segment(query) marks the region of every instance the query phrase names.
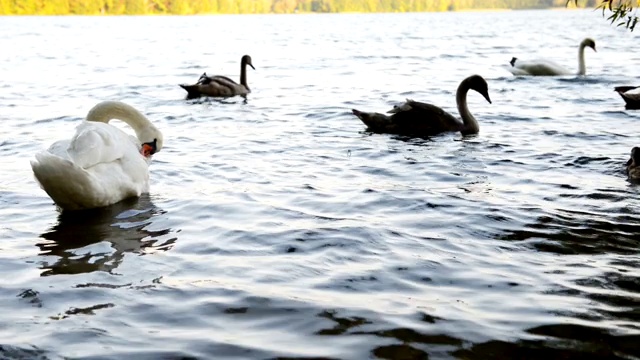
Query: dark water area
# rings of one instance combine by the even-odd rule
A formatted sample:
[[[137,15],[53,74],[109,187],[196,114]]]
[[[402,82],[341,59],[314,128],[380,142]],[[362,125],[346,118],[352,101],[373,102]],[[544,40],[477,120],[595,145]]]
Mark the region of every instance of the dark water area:
[[[623,170],[632,146],[639,146],[640,112],[625,109],[613,86],[640,85],[638,35],[611,26],[595,11],[522,11],[469,13],[150,17],[0,17],[0,121],[0,309],[0,359],[640,359],[640,186],[628,180]],[[162,130],[166,143],[150,165],[151,193],[102,209],[78,213],[61,213],[34,180],[28,160],[55,140],[68,138],[91,107],[102,100],[122,100],[136,107]],[[462,78],[478,73],[488,81],[492,105],[475,93],[469,93],[469,107],[480,123],[479,135],[446,134],[426,139],[369,133],[350,109],[384,112],[407,98],[433,103],[457,115],[454,92]],[[179,83],[194,83],[203,72],[238,78],[240,56],[250,54],[256,69],[247,73],[252,92],[247,98],[185,100]],[[577,71],[577,44],[586,36],[596,40],[598,52],[586,51],[587,77],[515,78],[505,68],[511,58],[548,58]]]

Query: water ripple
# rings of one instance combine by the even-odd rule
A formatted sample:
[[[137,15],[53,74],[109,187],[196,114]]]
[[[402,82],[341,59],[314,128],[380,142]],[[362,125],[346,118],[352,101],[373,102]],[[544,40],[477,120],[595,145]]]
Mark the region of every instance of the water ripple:
[[[0,305],[0,359],[197,359],[220,358],[293,359],[379,359],[638,358],[640,276],[637,271],[640,226],[638,185],[625,179],[624,165],[635,142],[638,114],[624,109],[612,86],[628,84],[635,60],[634,34],[622,33],[591,11],[521,11],[507,12],[416,14],[339,14],[280,16],[131,17],[5,18],[0,24],[0,57],[3,133],[0,142]],[[151,164],[151,193],[107,208],[83,213],[61,214],[34,180],[28,163],[38,151],[69,134],[92,105],[106,99],[127,101],[145,113],[165,134],[165,146]],[[455,92],[460,80],[475,72],[487,78],[493,105],[472,91],[467,102],[482,127],[478,136],[454,134],[420,138],[370,133],[351,113],[351,108],[384,112],[408,98],[434,103],[457,115]],[[511,57],[548,57],[571,68],[578,43],[584,36],[596,36],[601,52],[587,54],[588,77],[533,78],[513,77],[505,69]],[[257,69],[247,72],[252,92],[245,98],[187,100],[177,84],[193,82],[204,72],[237,78],[239,57],[249,52]],[[473,34],[455,24],[474,23]]]

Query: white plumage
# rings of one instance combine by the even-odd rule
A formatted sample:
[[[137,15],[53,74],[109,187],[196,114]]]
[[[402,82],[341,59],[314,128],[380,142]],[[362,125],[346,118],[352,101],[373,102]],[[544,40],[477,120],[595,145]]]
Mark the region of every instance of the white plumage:
[[[98,104],[89,112],[85,121],[76,127],[76,132],[70,140],[63,140],[53,143],[48,149],[37,154],[31,164],[35,177],[42,187],[58,206],[65,210],[77,210],[101,207],[110,205],[130,197],[139,196],[149,190],[149,177],[148,168],[152,154],[161,150],[163,143],[162,133],[143,115],[133,107],[122,102],[106,101]],[[127,134],[118,128],[107,123],[112,119],[123,120],[134,129],[137,138]]]
[[[578,55],[578,72],[576,73],[569,70],[549,60],[542,60],[522,61],[515,57],[514,56],[510,62],[511,66],[507,68],[513,75],[522,76],[547,76],[570,75],[586,75],[586,68],[584,52],[585,47],[589,47],[596,51],[595,41],[589,38],[586,38],[580,43]]]

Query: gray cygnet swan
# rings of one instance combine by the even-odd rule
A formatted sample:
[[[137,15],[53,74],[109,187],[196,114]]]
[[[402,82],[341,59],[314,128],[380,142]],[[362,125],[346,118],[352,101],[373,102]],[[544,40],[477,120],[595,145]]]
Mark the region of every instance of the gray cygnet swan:
[[[180,86],[187,91],[187,99],[197,98],[202,96],[219,97],[230,97],[238,95],[246,95],[251,92],[247,82],[246,66],[248,65],[255,70],[254,66],[252,64],[252,58],[248,55],[244,55],[241,60],[240,85],[226,76],[207,76],[205,72],[200,78],[196,84],[190,85],[185,85],[181,84]]]
[[[619,87],[615,87],[614,89],[622,98],[625,102],[626,109],[640,109],[640,87],[630,86],[621,86]]]
[[[415,136],[430,136],[445,132],[460,132],[464,135],[479,133],[479,124],[467,107],[467,94],[470,89],[474,90],[481,94],[490,104],[491,102],[488,92],[488,86],[484,78],[478,75],[473,75],[464,79],[458,87],[456,94],[456,102],[462,121],[437,106],[425,103],[408,100],[403,104],[389,111],[392,115],[363,112],[355,109],[351,111],[373,132],[388,133]]]

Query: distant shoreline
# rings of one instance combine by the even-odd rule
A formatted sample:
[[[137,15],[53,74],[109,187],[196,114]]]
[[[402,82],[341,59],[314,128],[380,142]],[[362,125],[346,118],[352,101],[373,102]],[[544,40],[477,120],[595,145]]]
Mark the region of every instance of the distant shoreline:
[[[301,11],[286,13],[269,12],[259,13],[225,13],[221,12],[207,13],[178,14],[168,13],[151,13],[129,14],[93,13],[79,14],[75,13],[61,14],[44,14],[40,13],[20,14],[0,14],[0,17],[27,17],[31,16],[42,17],[56,17],[69,16],[74,17],[78,16],[99,17],[126,16],[140,16],[144,17],[161,16],[209,16],[232,15],[305,15],[344,14],[389,14],[432,13],[445,13],[478,12],[496,12],[519,11],[549,10],[558,11],[569,11],[584,10],[584,8],[571,8],[550,7],[546,8],[522,8],[518,9],[498,8],[477,8],[479,9],[467,8],[454,10],[434,11],[381,11],[377,12],[357,11],[329,12],[305,12]]]
[[[209,2],[210,6],[203,7],[204,1],[196,0],[181,0],[181,7],[172,7],[166,6],[158,7],[145,0],[138,0],[138,5],[127,7],[123,5],[116,7],[108,7],[103,0],[89,0],[81,7],[71,6],[69,2],[62,0],[63,6],[55,8],[45,0],[39,3],[27,0],[31,5],[27,7],[16,1],[9,0],[0,5],[0,16],[159,16],[200,16],[223,15],[312,14],[346,14],[421,13],[464,12],[490,12],[538,10],[572,11],[585,8],[572,5],[566,6],[557,4],[546,7],[537,6],[538,0],[531,0],[531,6],[525,6],[520,8],[498,7],[491,7],[491,0],[481,1],[476,2],[478,8],[456,8],[456,0],[452,0],[448,5],[441,4],[437,5],[432,2],[399,0],[400,6],[390,6],[390,1],[380,0],[373,7],[357,9],[362,6],[353,5],[351,1],[342,2],[338,0],[329,3],[334,5],[320,7],[315,4],[312,8],[310,0],[300,0],[294,1],[295,7],[286,7],[278,6],[278,0],[260,2],[263,6],[257,6],[258,2],[246,2],[240,1],[230,8],[211,4],[218,4],[218,1]],[[159,1],[154,3],[163,3]]]

